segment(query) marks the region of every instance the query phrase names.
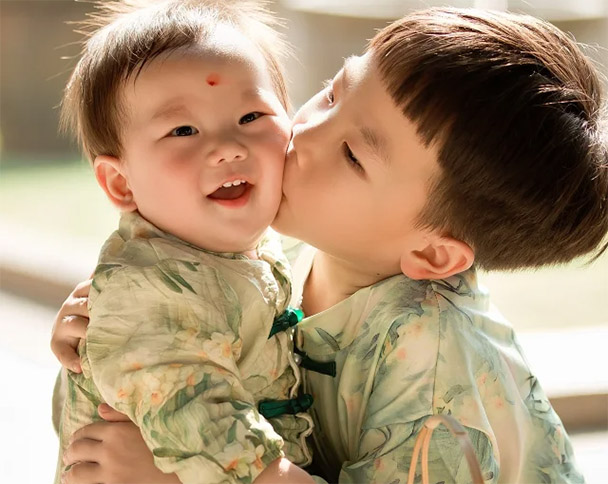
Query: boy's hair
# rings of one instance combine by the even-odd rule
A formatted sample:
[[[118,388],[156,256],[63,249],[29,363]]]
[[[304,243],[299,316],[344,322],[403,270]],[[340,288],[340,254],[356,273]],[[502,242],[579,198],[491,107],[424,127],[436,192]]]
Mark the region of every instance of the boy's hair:
[[[597,72],[572,39],[550,24],[532,17],[499,12],[447,8],[425,10],[411,14],[383,29],[371,41],[369,47],[390,95],[407,118],[413,121],[423,142],[437,147],[441,173],[432,184],[428,201],[419,218],[419,224],[439,230],[472,245],[478,265],[486,269],[515,269],[569,261],[600,246],[608,230],[608,152],[602,108],[601,87]],[[605,244],[596,251],[596,258],[607,248]]]
[[[61,128],[75,133],[91,162],[99,155],[121,156],[121,121],[126,113],[120,99],[120,89],[128,79],[136,78],[146,64],[162,54],[202,44],[219,23],[231,25],[243,33],[259,50],[266,60],[276,94],[284,107],[288,110],[288,98],[281,60],[289,51],[288,45],[274,28],[281,24],[266,7],[266,1],[244,0],[124,0],[98,2],[97,11],[88,15],[88,19],[77,23],[82,28],[77,31],[86,37],[81,57],[64,92],[61,113]]]

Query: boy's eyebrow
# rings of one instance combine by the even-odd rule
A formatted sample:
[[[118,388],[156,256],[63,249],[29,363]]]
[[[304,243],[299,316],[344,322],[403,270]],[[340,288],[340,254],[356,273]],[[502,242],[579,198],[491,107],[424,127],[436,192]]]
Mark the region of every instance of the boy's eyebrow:
[[[348,71],[349,69],[349,64],[351,64],[355,61],[356,55],[352,55],[344,59],[344,62],[342,70],[342,83],[345,88],[350,84],[349,79]]]
[[[365,142],[371,150],[375,156],[379,159],[387,166],[390,162],[387,149],[387,145],[385,139],[376,132],[371,129],[371,128],[363,126],[359,130],[362,137]]]
[[[370,128],[362,125],[359,130],[361,136],[372,152],[375,156],[387,165],[389,164],[389,159],[386,140],[376,132]],[[349,66],[354,62],[356,62],[357,56],[353,55],[345,59],[342,71],[342,83],[344,89],[348,88],[349,82]]]

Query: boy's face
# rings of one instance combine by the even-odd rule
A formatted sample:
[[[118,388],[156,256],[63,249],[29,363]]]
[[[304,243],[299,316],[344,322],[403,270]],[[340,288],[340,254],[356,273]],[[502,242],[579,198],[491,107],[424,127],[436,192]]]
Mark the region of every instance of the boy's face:
[[[385,89],[369,54],[347,59],[344,67],[328,85],[299,110],[293,121],[293,137],[288,149],[283,180],[283,199],[273,226],[279,231],[302,240],[329,254],[357,265],[361,270],[383,276],[401,273],[400,260],[404,247],[422,246],[427,232],[416,227],[416,218],[425,204],[431,181],[439,172],[434,149],[425,147],[417,137],[415,127],[396,106]]]
[[[148,220],[160,228],[197,246],[220,252],[238,252],[252,249],[275,216],[281,197],[281,184],[285,153],[289,138],[289,119],[276,95],[262,55],[237,30],[220,28],[206,43],[209,47],[174,52],[160,57],[147,64],[137,78],[128,82],[121,93],[126,119],[121,135],[124,149],[121,163],[138,211]]]

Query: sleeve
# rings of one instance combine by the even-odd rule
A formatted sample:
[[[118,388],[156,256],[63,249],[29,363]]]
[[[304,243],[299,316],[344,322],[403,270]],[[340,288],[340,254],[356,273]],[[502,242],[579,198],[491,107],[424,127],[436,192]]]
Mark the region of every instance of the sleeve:
[[[90,320],[86,343],[86,356],[93,380],[108,404],[129,416],[140,428],[143,437],[154,456],[156,466],[165,473],[175,472],[183,483],[250,482],[270,463],[281,455],[282,440],[258,413],[252,395],[243,387],[238,367],[241,345],[239,330],[241,318],[239,302],[234,291],[214,269],[176,261],[164,261],[154,266],[123,268],[98,280],[90,304]]]
[[[427,416],[414,422],[390,424],[382,427],[365,429],[360,436],[359,455],[358,460],[343,463],[338,483],[406,483],[408,476],[415,439]],[[468,465],[459,444],[446,428],[440,427],[434,431],[429,449],[429,471],[430,481],[434,483],[470,483],[471,479]],[[475,429],[467,428],[476,455],[480,464],[485,483],[498,483],[498,471],[496,462],[493,456],[491,443],[485,434]],[[415,482],[421,482],[420,465],[417,466]]]
[[[362,423],[354,460],[343,463],[339,477],[339,483],[406,483],[411,462],[415,440],[425,420],[436,411],[433,401],[437,375],[437,328],[431,316],[419,314],[398,319],[389,329],[377,357],[377,364],[373,379],[373,384]],[[433,431],[428,457],[430,481],[434,483],[470,483],[471,479],[467,462],[460,445],[447,429],[442,426]],[[486,483],[495,483],[498,479],[498,466],[489,437],[482,432],[466,426]],[[418,463],[415,482],[421,482],[421,468]],[[457,413],[452,413],[453,417],[462,422]]]

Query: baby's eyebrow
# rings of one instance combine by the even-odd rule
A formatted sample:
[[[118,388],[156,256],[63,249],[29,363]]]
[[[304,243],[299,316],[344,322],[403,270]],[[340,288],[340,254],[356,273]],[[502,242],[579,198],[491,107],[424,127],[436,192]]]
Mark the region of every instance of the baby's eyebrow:
[[[377,158],[381,160],[384,164],[388,166],[390,161],[389,159],[386,140],[379,134],[368,127],[363,126],[359,129],[361,136],[370,149]]]
[[[251,88],[244,91],[241,96],[244,101],[251,100],[255,100],[260,98],[261,97],[261,93],[259,88]]]
[[[176,104],[171,102],[163,105],[157,110],[154,113],[151,118],[153,120],[172,117],[180,115],[188,115],[191,113],[184,104]]]

